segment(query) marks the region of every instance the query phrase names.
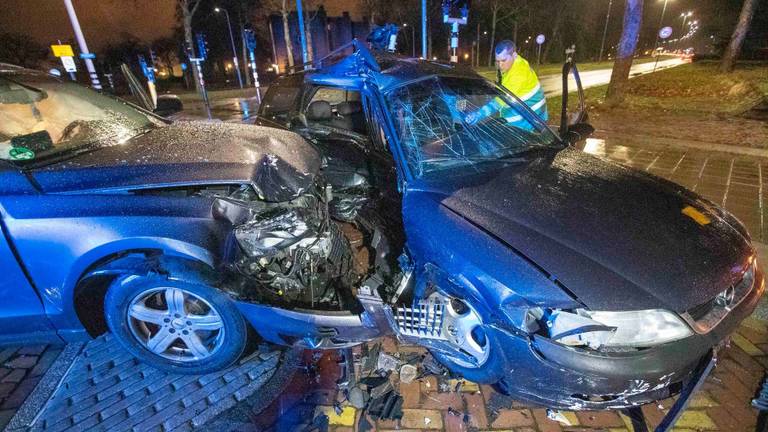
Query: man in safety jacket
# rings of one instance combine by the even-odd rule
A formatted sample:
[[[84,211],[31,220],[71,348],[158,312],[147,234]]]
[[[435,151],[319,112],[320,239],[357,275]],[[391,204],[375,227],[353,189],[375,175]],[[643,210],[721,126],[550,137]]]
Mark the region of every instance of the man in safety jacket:
[[[546,101],[543,90],[535,73],[525,59],[517,53],[515,43],[509,40],[503,40],[496,45],[495,50],[496,63],[501,73],[501,85],[519,98],[544,120],[548,120]],[[466,120],[469,124],[474,124],[487,117],[497,113],[509,123],[518,124],[522,127],[530,125],[517,112],[501,101],[494,99],[479,109],[467,115]]]

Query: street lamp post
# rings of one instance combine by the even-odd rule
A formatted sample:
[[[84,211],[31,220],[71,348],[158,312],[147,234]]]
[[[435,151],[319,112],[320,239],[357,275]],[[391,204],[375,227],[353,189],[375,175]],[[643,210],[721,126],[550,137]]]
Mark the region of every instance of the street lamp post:
[[[688,18],[692,16],[692,12],[691,11],[687,11],[689,12],[683,13],[679,16],[684,19],[683,20],[683,21],[681,29],[681,36],[684,34],[685,30],[685,24]]]
[[[606,16],[606,18],[602,40],[600,51],[599,55],[598,62],[602,61],[602,57],[604,52],[604,47],[608,28],[609,22],[612,3],[613,0],[609,0],[608,8]]]
[[[654,53],[657,48],[658,48],[659,40],[659,31],[663,26],[663,22],[667,6],[668,0],[664,0],[664,5],[662,11],[662,12],[659,23],[659,29],[657,29],[656,41],[654,47]]]
[[[88,56],[89,52],[81,27],[71,0],[64,0],[65,5],[77,40],[80,48],[81,54],[85,54],[84,60],[92,83],[93,88],[99,91],[103,89],[96,71],[92,59]]]
[[[236,50],[234,40],[229,14],[227,10],[219,7],[217,7],[213,10],[218,13],[222,11],[224,12],[226,17],[228,26],[233,56],[233,63],[236,70],[238,80],[240,88],[243,89],[243,83]]]

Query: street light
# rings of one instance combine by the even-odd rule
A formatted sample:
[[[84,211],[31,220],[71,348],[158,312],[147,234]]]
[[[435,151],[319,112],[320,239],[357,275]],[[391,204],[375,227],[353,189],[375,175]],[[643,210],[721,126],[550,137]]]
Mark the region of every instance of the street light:
[[[415,27],[411,26],[411,30],[412,36],[411,40],[412,50],[412,55],[415,59],[416,55],[415,40]],[[408,23],[404,23],[403,26],[404,27],[408,27]]]
[[[609,0],[608,7],[602,40],[599,55],[598,62],[602,61],[602,57],[604,52],[604,48],[610,17],[611,8],[612,4],[612,0]],[[665,4],[666,6],[666,2],[665,0]]]
[[[685,31],[685,24],[688,18],[692,16],[694,14],[690,11],[683,13],[679,16],[682,18],[683,18],[683,23],[681,29],[681,33]]]
[[[217,13],[224,12],[226,17],[229,31],[231,44],[233,55],[233,61],[237,74],[239,85],[242,90],[243,84],[236,51],[230,19],[229,14],[227,10],[219,7],[215,7],[214,10]]]

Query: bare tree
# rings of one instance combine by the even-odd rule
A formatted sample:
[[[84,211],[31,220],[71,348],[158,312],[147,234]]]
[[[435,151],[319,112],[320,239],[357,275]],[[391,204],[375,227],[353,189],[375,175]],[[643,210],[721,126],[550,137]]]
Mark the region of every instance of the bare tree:
[[[14,33],[0,33],[0,61],[8,62],[14,64],[25,67],[37,67],[38,64],[47,57],[48,51],[46,47],[34,41],[26,35]]]
[[[543,63],[547,63],[549,58],[550,53],[553,46],[560,36],[560,31],[568,6],[568,1],[560,1],[559,4],[556,4],[557,10],[551,34],[548,38],[549,40],[544,49],[542,59]]]
[[[177,6],[181,15],[184,31],[185,50],[190,57],[192,57],[194,52],[194,40],[192,32],[192,20],[202,0],[177,0]],[[194,78],[195,89],[199,92],[201,91],[200,84],[200,77],[197,67],[191,67]]]
[[[512,2],[508,0],[485,0],[484,2],[491,15],[491,28],[488,66],[491,67],[494,61],[494,47],[496,39],[496,30],[498,24],[510,18],[514,20],[515,31],[514,32],[516,37],[519,15],[524,7],[523,2]]]
[[[734,70],[735,63],[740,53],[745,37],[749,30],[751,22],[759,0],[745,0],[737,23],[728,46],[723,56],[720,68],[721,72],[728,73]]]
[[[643,0],[627,0],[621,37],[617,48],[616,59],[612,71],[611,79],[607,90],[606,101],[609,105],[615,105],[619,104],[623,101],[635,50],[637,45],[642,24],[643,4]]]

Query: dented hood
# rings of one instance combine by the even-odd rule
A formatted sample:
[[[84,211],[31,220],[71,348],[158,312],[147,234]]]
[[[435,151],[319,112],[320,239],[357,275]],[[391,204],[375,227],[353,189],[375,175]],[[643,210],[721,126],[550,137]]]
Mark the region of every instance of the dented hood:
[[[692,193],[662,179],[581,152],[571,148],[540,153],[526,161],[462,175],[458,173],[448,180],[424,186],[440,203],[505,243],[537,264],[559,281],[588,307],[597,310],[622,310],[663,308],[681,312],[711,300],[739,277],[753,251],[743,227],[732,216]]]
[[[45,193],[97,193],[103,191],[202,184],[241,183],[252,183],[264,199],[272,201],[288,200],[305,191],[310,185],[320,166],[319,154],[298,135],[291,132],[265,127],[220,123],[180,122],[151,130],[122,144],[93,148],[86,152],[30,171],[32,175]]]

